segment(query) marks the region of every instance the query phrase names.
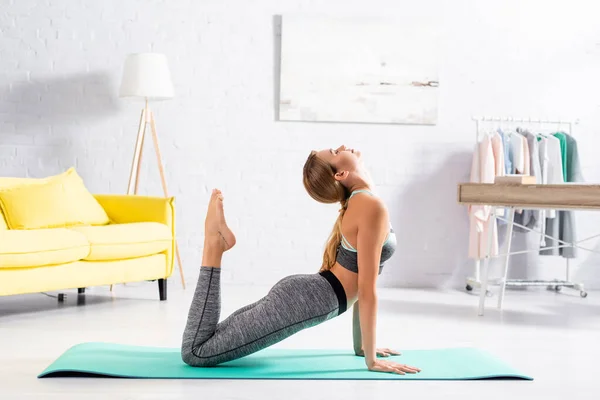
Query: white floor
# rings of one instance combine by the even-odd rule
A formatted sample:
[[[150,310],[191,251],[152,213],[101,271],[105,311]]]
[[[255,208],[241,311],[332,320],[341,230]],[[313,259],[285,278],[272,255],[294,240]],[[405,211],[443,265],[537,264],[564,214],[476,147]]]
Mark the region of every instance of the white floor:
[[[534,377],[535,381],[473,381],[451,382],[429,381],[355,381],[145,380],[70,378],[36,379],[37,375],[65,350],[79,342],[98,341],[173,347],[178,346],[193,288],[181,293],[174,278],[170,284],[168,302],[159,302],[155,283],[143,283],[117,287],[112,296],[106,287],[88,289],[84,304],[77,304],[77,293],[69,290],[67,301],[60,306],[55,299],[41,294],[0,298],[0,399],[210,399],[362,399],[463,399],[474,396],[484,399],[600,399],[600,293],[592,291],[586,300],[573,291],[559,294],[543,290],[508,291],[504,312],[493,310],[494,297],[486,317],[476,317],[476,295],[458,291],[442,292],[438,291],[382,289],[380,293],[380,313],[378,319],[378,341],[381,346],[408,349],[459,346],[476,346],[496,354],[523,372]],[[351,312],[341,317],[302,332],[276,345],[285,348],[351,348]],[[268,288],[226,286],[223,290],[223,315],[262,296]]]

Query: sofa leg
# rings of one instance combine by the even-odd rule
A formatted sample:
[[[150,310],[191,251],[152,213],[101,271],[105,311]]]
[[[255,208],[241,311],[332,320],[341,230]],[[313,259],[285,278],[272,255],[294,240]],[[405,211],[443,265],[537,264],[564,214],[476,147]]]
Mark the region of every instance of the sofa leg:
[[[78,294],[84,294],[85,292],[85,288],[78,288]]]
[[[167,299],[167,279],[160,279],[158,280],[159,294],[160,300],[163,301]]]

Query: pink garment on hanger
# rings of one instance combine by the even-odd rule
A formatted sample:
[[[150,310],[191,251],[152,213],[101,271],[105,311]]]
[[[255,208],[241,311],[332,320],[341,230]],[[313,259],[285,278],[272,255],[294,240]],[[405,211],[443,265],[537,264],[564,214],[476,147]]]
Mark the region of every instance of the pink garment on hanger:
[[[490,218],[492,207],[483,205],[472,205],[468,207],[470,228],[469,237],[469,258],[481,259],[485,257],[487,251],[488,237],[491,228],[492,230],[492,243],[490,256],[494,256],[498,254],[498,239],[497,224],[495,219]],[[494,183],[496,164],[492,142],[493,142],[489,135],[485,135],[483,139],[476,145],[472,163],[470,181],[476,183]]]
[[[495,176],[505,176],[505,166],[504,147],[503,143],[502,138],[496,131],[492,136],[491,140],[493,156],[495,161]]]
[[[531,175],[531,160],[530,151],[527,138],[524,136],[522,136],[523,142],[523,146],[524,152],[523,150],[524,160],[524,169],[523,174],[526,175]]]

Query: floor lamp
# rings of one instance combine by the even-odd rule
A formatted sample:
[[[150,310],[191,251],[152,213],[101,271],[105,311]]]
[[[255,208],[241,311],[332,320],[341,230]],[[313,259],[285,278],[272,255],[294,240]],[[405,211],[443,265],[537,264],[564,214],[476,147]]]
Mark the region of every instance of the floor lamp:
[[[173,98],[174,93],[166,56],[158,53],[144,53],[140,54],[132,54],[127,57],[125,62],[119,95],[121,97],[129,97],[144,100],[146,105],[142,109],[128,185],[127,194],[138,194],[140,170],[147,125],[150,126],[164,196],[168,198],[168,193],[163,164],[159,146],[154,115],[149,106],[149,101],[165,100]],[[185,282],[178,245],[175,240],[175,251],[182,285],[185,290]]]

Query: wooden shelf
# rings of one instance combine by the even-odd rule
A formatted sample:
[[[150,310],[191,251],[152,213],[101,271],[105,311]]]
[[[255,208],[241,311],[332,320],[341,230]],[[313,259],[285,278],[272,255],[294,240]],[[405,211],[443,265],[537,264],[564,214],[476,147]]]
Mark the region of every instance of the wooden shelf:
[[[496,206],[508,206],[521,208],[572,209],[600,209],[600,185],[574,184],[543,185],[511,184],[505,184],[458,183],[458,204],[470,205],[474,204]]]

